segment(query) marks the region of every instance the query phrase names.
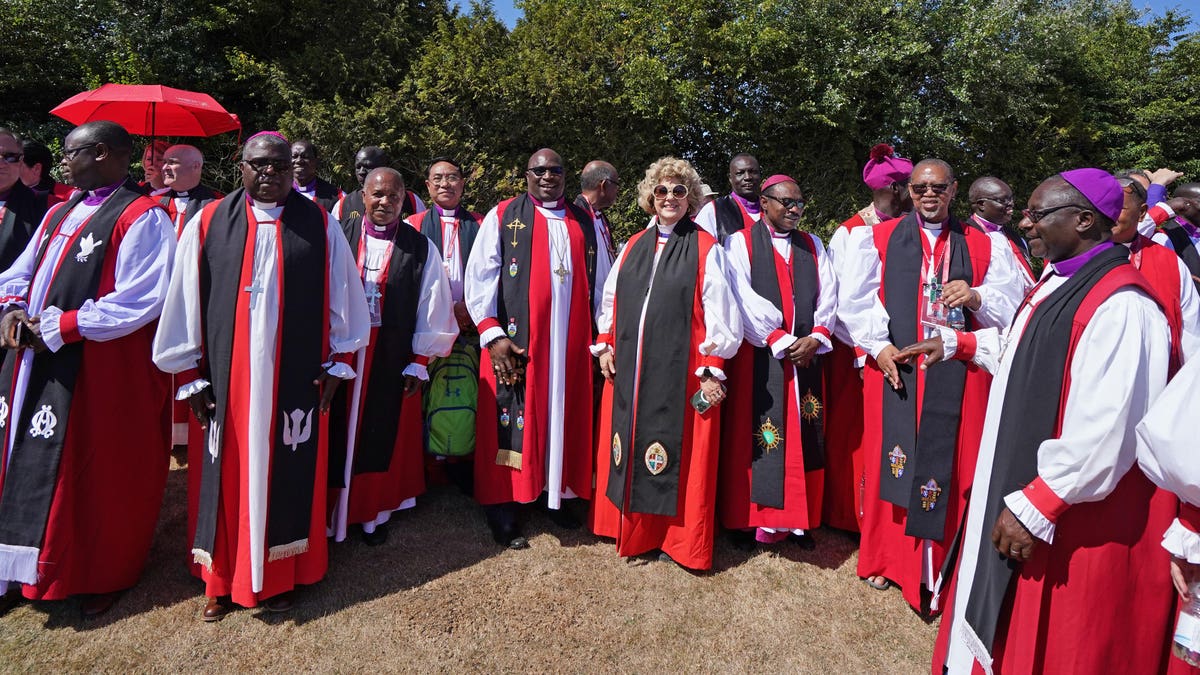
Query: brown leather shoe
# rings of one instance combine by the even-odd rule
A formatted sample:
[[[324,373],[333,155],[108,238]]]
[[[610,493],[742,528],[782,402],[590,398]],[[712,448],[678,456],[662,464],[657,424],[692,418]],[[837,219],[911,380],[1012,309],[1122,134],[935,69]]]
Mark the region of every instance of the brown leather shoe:
[[[210,597],[202,613],[202,620],[205,622],[217,622],[222,620],[232,609],[232,605],[229,601],[229,596],[221,597]]]
[[[81,613],[84,618],[92,618],[97,617],[106,613],[111,609],[121,594],[120,592],[111,592],[113,593],[94,594],[86,597],[82,600],[81,607]]]
[[[288,591],[272,597],[264,601],[263,605],[269,612],[276,613],[281,613],[286,612],[292,609],[294,605],[293,598],[293,593]]]

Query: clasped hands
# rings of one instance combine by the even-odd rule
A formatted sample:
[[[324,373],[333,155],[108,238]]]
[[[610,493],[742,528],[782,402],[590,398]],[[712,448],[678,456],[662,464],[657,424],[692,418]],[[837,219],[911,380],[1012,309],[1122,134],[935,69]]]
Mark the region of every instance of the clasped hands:
[[[47,348],[41,336],[40,317],[29,318],[25,310],[18,308],[14,308],[5,312],[0,320],[0,347],[7,349],[32,348],[36,354],[46,350]]]
[[[207,430],[212,419],[216,406],[211,386],[207,386],[188,397],[187,401],[202,430]],[[323,368],[320,374],[313,381],[313,385],[319,388],[320,392],[319,410],[323,415],[329,411],[333,399],[343,379],[331,374],[329,370]],[[420,379],[413,376],[405,376],[405,395],[410,396],[420,387]]]
[[[727,394],[725,388],[717,377],[709,375],[702,375],[699,379],[701,390],[705,399],[714,407],[722,403]],[[616,373],[614,352],[611,348],[598,357],[601,373],[610,383],[614,380]]]

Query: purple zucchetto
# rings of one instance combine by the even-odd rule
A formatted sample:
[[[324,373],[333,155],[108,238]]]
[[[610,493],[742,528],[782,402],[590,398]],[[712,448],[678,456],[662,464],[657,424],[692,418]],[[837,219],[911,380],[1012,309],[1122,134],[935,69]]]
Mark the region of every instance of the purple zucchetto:
[[[1119,218],[1124,206],[1124,193],[1119,183],[1115,177],[1106,171],[1096,168],[1081,168],[1062,172],[1059,175],[1082,194],[1096,210],[1115,222]]]

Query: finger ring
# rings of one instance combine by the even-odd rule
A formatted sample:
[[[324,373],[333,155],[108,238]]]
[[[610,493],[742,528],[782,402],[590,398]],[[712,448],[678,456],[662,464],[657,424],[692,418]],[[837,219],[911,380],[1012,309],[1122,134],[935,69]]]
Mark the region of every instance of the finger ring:
[[[1019,550],[1015,548],[1009,548],[1011,549],[1009,551],[1010,555],[1015,555],[1019,554]]]

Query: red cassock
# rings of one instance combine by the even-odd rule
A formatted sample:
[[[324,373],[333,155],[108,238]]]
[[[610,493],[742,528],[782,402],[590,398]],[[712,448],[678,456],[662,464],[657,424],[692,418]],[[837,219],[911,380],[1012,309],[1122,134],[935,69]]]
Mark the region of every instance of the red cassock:
[[[38,582],[21,587],[24,597],[34,600],[58,600],[73,595],[120,591],[132,587],[140,575],[151,546],[169,468],[170,378],[153,365],[151,350],[156,324],[152,322],[128,335],[108,341],[83,340],[83,355],[76,383],[43,540],[37,562]],[[156,205],[140,196],[121,215],[104,252],[97,299],[115,290],[117,260],[121,242],[133,222]],[[74,311],[64,311],[59,328],[67,345],[83,339],[78,331]],[[70,257],[79,249],[75,242],[87,227],[85,222],[67,245],[64,255]],[[0,466],[0,488],[4,486],[6,466]],[[50,223],[56,211],[52,209],[45,222]]]
[[[825,478],[824,462],[806,466],[805,449],[815,458],[820,456],[820,447],[804,448],[801,414],[809,414],[813,428],[818,426],[825,397],[823,383],[819,378],[797,388],[797,368],[785,360],[773,360],[769,366],[783,370],[784,427],[780,430],[784,445],[782,508],[755,502],[753,459],[758,441],[755,434],[759,419],[754,410],[756,380],[755,365],[755,346],[744,340],[735,358],[727,362],[729,397],[723,408],[719,509],[721,524],[727,528],[813,529],[820,526]],[[768,347],[777,340],[799,333],[817,332],[829,339],[830,331],[812,316],[796,318],[795,292],[806,293],[814,299],[808,306],[815,306],[820,293],[820,259],[809,235],[799,232],[803,246],[793,246],[791,256],[809,256],[812,264],[800,283],[808,287],[797,290],[792,266],[801,262],[785,260],[773,246],[754,246],[754,239],[764,235],[755,228],[767,228],[766,223],[759,223],[729,236],[742,237],[751,267],[770,265],[770,271],[759,275],[759,279],[773,278],[778,289],[779,305],[773,305],[782,312],[783,322],[768,339]],[[756,258],[763,249],[769,249],[771,258],[765,261]],[[742,293],[755,292],[739,284]],[[740,246],[729,256],[742,255]],[[818,440],[819,428],[809,438]],[[819,374],[820,365],[812,367]],[[742,304],[749,302],[744,294]]]
[[[833,351],[823,357],[826,401],[825,414],[825,446],[826,458],[823,509],[823,518],[826,525],[853,532],[860,531],[865,478],[863,472],[862,443],[864,410],[862,377],[854,361],[862,354],[853,346],[833,337]],[[855,228],[867,225],[862,215],[857,213],[841,225],[845,237]]]
[[[990,374],[974,364],[967,364],[960,409],[961,415],[954,450],[953,470],[950,486],[943,486],[946,512],[942,537],[935,539],[923,539],[907,535],[908,508],[881,499],[883,426],[883,397],[895,396],[874,359],[868,357],[864,371],[864,429],[862,438],[864,478],[862,529],[857,574],[861,577],[883,576],[900,586],[905,600],[915,609],[922,610],[921,589],[925,568],[924,546],[927,540],[931,549],[932,573],[935,577],[944,563],[968,500],[975,470],[991,378]],[[982,285],[990,261],[991,245],[988,236],[972,226],[963,226],[971,264],[971,287]],[[895,228],[903,226],[898,218],[875,226],[872,233],[880,258],[885,282],[888,274],[887,242]],[[926,371],[914,368],[915,391],[916,419],[920,420],[924,408]],[[887,299],[881,284],[880,296],[886,307]]]
[[[682,350],[687,355],[683,394],[670,414],[681,416],[681,441],[667,443],[672,453],[678,448],[678,454],[664,461],[677,463],[678,475],[671,516],[635,511],[630,507],[638,486],[628,483],[636,473],[651,465],[654,446],[638,447],[625,436],[620,452],[614,449],[614,382],[605,382],[600,411],[596,482],[597,497],[593,500],[592,529],[595,534],[616,539],[619,556],[636,556],[659,548],[677,563],[691,569],[710,569],[716,528],[716,506],[721,414],[718,408],[699,414],[687,401],[701,387],[696,371],[705,367],[724,368],[724,358],[700,355],[699,347],[706,339],[705,309],[702,295],[709,251],[716,241],[689,222],[687,235],[698,243],[698,261],[686,340],[674,340],[669,343],[638,343],[638,327],[621,326],[621,302],[629,303],[635,318],[647,294],[643,291],[623,298],[619,278],[612,312],[615,318],[610,330],[598,337],[598,342],[610,344],[619,361],[622,348],[639,357],[643,365],[656,358],[656,350]],[[614,474],[617,455],[626,461],[626,482],[620,508],[611,497],[610,474]],[[615,274],[628,270],[630,254],[644,237],[656,238],[658,228],[651,228],[635,234],[621,252]],[[636,404],[632,416],[634,426],[645,423],[638,419]],[[622,372],[638,369],[618,367],[618,379]],[[621,337],[622,332],[634,338],[626,343]],[[633,383],[634,391],[642,390],[642,382]],[[647,252],[653,256],[653,243]]]

